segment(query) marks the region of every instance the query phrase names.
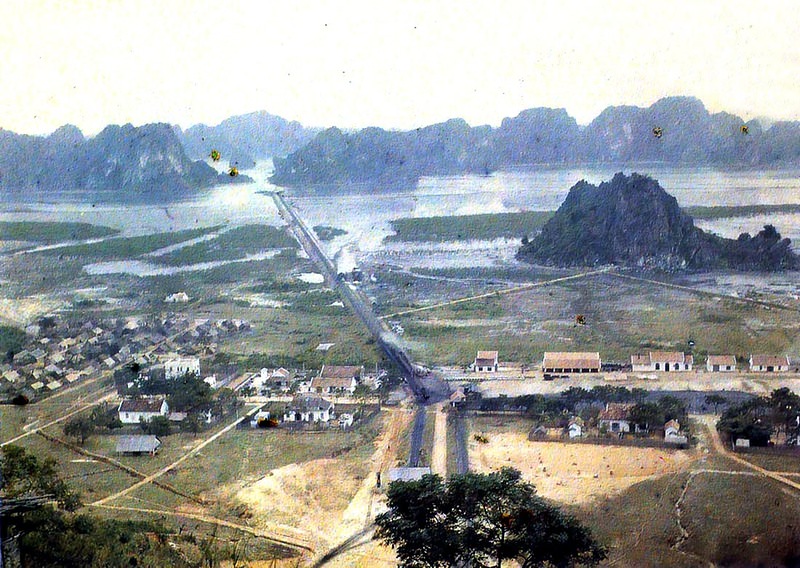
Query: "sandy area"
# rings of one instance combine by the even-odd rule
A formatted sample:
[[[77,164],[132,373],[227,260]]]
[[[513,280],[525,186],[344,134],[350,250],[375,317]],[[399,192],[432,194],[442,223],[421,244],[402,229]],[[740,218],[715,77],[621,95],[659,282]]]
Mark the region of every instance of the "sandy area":
[[[682,470],[692,459],[693,453],[684,451],[608,446],[598,446],[587,444],[565,444],[554,442],[530,442],[523,433],[499,433],[488,435],[489,443],[483,444],[470,440],[470,463],[476,471],[486,472],[505,466],[511,466],[521,471],[525,479],[534,483],[540,495],[566,503],[586,503],[597,497],[617,493],[636,483],[648,478]]]
[[[515,396],[530,394],[555,394],[573,386],[589,389],[598,385],[608,384],[630,388],[636,387],[651,390],[684,390],[711,391],[724,390],[750,392],[757,394],[767,394],[780,386],[787,386],[796,392],[800,392],[800,376],[796,373],[774,373],[770,374],[690,372],[686,373],[616,373],[589,375],[574,375],[567,379],[544,381],[541,376],[523,380],[489,380],[479,383],[479,389],[486,398],[500,395]]]
[[[375,441],[375,450],[366,463],[354,463],[346,458],[320,459],[300,464],[292,464],[272,470],[269,474],[248,486],[237,490],[233,498],[248,505],[253,514],[252,523],[263,528],[279,525],[295,527],[315,540],[320,553],[368,529],[374,516],[384,509],[384,496],[376,490],[376,471],[384,471],[396,462],[396,450],[400,445],[400,438],[410,425],[413,415],[403,410],[387,411],[384,429]],[[364,543],[343,554],[330,566],[366,566],[395,565],[391,550],[369,541],[369,534],[365,534]]]
[[[0,320],[19,325],[27,325],[38,317],[44,314],[49,313],[65,305],[64,302],[43,296],[32,296],[30,297],[16,299],[4,298],[0,299]]]

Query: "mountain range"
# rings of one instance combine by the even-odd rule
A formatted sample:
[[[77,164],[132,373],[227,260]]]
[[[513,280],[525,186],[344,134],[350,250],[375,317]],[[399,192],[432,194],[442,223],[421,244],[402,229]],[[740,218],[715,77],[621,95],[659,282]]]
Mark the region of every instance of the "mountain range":
[[[744,232],[735,241],[704,232],[695,226],[692,218],[679,207],[676,199],[670,195],[652,178],[634,173],[630,177],[618,172],[611,181],[595,185],[582,180],[573,186],[559,209],[532,240],[525,239],[517,255],[519,259],[532,263],[565,267],[580,266],[616,265],[669,271],[727,269],[750,271],[774,271],[800,268],[800,258],[792,252],[790,239],[782,237],[773,226],[768,225],[754,237]]]
[[[133,193],[145,194],[151,197],[169,197],[217,184],[247,181],[242,177],[233,178],[225,174],[218,174],[216,170],[204,162],[190,160],[172,129],[168,124],[148,124],[138,128],[129,124],[122,126],[108,126],[96,136],[87,139],[77,127],[70,125],[62,126],[47,137],[22,135],[0,129],[0,192],[21,195],[28,191],[83,191],[90,192],[113,191],[121,195]]]
[[[321,129],[304,127],[298,122],[292,121],[261,111],[231,117],[214,126],[199,124],[192,126],[184,131],[177,126],[173,127],[187,154],[192,160],[202,160],[208,158],[212,150],[217,150],[226,163],[241,170],[247,169],[254,166],[256,161],[285,155],[297,150],[309,142]]]
[[[335,128],[322,131],[306,145],[276,161],[273,182],[282,185],[412,182],[424,175],[484,174],[502,168],[533,164],[572,165],[591,163],[624,164],[651,162],[675,165],[745,167],[791,165],[800,164],[800,122],[776,122],[766,129],[757,121],[745,121],[730,113],[709,113],[701,101],[691,97],[666,97],[646,108],[631,106],[610,106],[588,125],[582,126],[563,109],[540,108],[525,110],[515,117],[504,119],[499,127],[482,126],[472,127],[460,118],[411,131],[389,131],[378,128],[369,128],[347,134]]]

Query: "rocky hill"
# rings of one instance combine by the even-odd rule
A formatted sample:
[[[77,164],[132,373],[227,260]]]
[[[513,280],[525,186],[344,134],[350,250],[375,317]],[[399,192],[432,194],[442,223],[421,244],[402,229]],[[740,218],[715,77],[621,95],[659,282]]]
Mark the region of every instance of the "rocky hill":
[[[800,165],[800,122],[777,122],[765,130],[758,121],[747,122],[729,113],[710,114],[701,101],[691,97],[667,97],[646,108],[631,106],[610,106],[588,125],[582,127],[563,109],[540,108],[523,111],[516,117],[504,119],[500,127],[470,127],[464,120],[456,119],[422,129],[401,132],[370,128],[347,135],[334,128],[321,133],[308,144],[276,162],[275,183],[287,185],[376,181],[414,182],[422,175],[439,175],[488,172],[506,167],[535,164],[570,165],[588,163],[628,164],[648,162],[681,165],[751,166]]]
[[[168,124],[150,124],[138,127],[128,124],[123,126],[108,126],[95,137],[86,139],[77,127],[69,125],[63,126],[47,137],[21,135],[0,129],[0,192],[20,194],[28,190],[45,191],[108,191],[170,196],[221,183],[228,183],[245,180],[219,174],[206,163],[190,161],[172,129]]]
[[[396,185],[415,181],[423,175],[447,175],[471,172],[486,173],[494,169],[489,142],[491,127],[470,127],[464,120],[454,119],[447,122],[409,131],[397,132],[374,128],[367,128],[352,134],[345,133],[337,128],[330,128],[317,135],[309,144],[283,159],[275,159],[275,173],[271,182],[284,185],[309,184],[339,184],[372,182],[383,185]]]
[[[286,156],[308,143],[321,129],[304,127],[296,121],[288,121],[280,117],[262,111],[230,117],[214,127],[203,124],[194,125],[183,132],[178,126],[174,127],[176,133],[190,158],[200,160],[208,158],[212,149],[220,152],[223,160],[230,165],[235,165],[240,169],[246,169],[255,165],[255,160]]]
[[[771,271],[800,268],[800,258],[791,251],[790,239],[783,239],[770,224],[754,237],[743,233],[737,240],[725,239],[706,233],[695,226],[692,218],[681,210],[675,198],[669,194],[652,178],[637,174],[627,176],[618,172],[612,180],[596,186],[582,181],[571,188],[567,197],[556,213],[543,227],[541,233],[520,248],[517,258],[533,263],[566,267],[575,266],[619,265],[666,270],[696,270],[723,269]]]

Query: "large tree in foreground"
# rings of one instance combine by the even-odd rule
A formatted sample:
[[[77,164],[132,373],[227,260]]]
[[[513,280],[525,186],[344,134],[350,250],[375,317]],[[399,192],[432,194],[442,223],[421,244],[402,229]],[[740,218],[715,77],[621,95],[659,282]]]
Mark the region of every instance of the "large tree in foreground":
[[[504,468],[500,471],[487,474],[470,473],[452,476],[446,484],[438,475],[427,475],[418,481],[391,483],[388,492],[389,510],[376,519],[376,537],[394,547],[402,565],[409,568],[431,568],[457,566],[471,566],[477,568],[501,567],[503,560],[516,560],[523,568],[544,567],[566,567],[578,564],[593,565],[605,558],[605,551],[593,538],[590,532],[572,517],[563,513],[536,495],[534,486],[521,480],[520,473],[512,468]]]

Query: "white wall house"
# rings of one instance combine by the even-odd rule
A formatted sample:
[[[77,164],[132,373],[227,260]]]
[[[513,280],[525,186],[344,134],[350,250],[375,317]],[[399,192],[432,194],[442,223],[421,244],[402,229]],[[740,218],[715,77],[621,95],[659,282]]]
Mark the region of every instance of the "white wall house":
[[[498,368],[498,351],[478,351],[476,357],[471,366],[475,372],[497,372]]]
[[[296,396],[287,408],[283,418],[284,422],[328,422],[333,418],[334,404],[322,398],[314,396]]]
[[[732,355],[708,355],[706,367],[708,372],[736,372],[736,358]]]
[[[673,371],[691,371],[693,366],[693,356],[690,354],[685,354],[681,352],[650,351],[646,354],[635,354],[631,356],[632,372]]]
[[[789,370],[790,362],[788,356],[753,355],[751,355],[749,362],[751,372],[785,372]]]
[[[598,426],[604,431],[616,433],[626,433],[631,431],[630,412],[632,405],[619,403],[608,403],[605,409],[598,414]]]
[[[178,378],[188,373],[192,373],[200,377],[200,359],[197,357],[180,357],[171,359],[165,362],[164,366],[166,379],[170,380]]]
[[[145,399],[127,399],[122,401],[118,408],[118,413],[120,421],[124,424],[138,424],[143,420],[148,423],[152,418],[158,416],[168,416],[169,412],[169,408],[165,399],[161,398],[147,398]]]

